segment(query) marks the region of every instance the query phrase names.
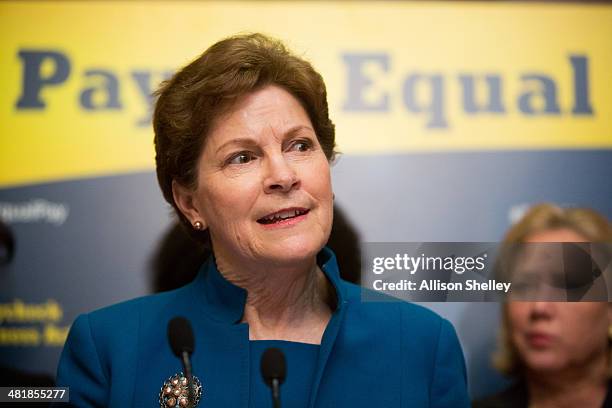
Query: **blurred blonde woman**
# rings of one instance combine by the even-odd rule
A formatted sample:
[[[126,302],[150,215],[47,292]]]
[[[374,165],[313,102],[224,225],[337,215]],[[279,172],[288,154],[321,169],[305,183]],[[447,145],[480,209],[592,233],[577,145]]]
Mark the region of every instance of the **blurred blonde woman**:
[[[500,393],[475,402],[473,407],[484,408],[527,407],[547,408],[575,407],[586,408],[612,407],[611,366],[612,305],[606,302],[563,302],[543,301],[533,298],[528,301],[512,301],[504,303],[499,347],[494,359],[495,367],[505,374],[517,380],[514,385]],[[517,243],[612,242],[612,227],[608,220],[593,210],[576,208],[565,209],[549,204],[540,204],[529,210],[520,221],[507,232],[503,244],[510,245]]]

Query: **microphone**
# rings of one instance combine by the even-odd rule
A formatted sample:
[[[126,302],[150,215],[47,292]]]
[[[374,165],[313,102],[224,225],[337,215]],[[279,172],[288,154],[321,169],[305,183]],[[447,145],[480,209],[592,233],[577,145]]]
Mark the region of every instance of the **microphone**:
[[[181,360],[187,382],[189,397],[189,402],[188,406],[192,407],[195,401],[194,394],[192,376],[192,370],[190,356],[194,350],[194,337],[191,325],[187,319],[183,317],[174,317],[168,324],[167,333],[170,346],[174,354]]]
[[[267,348],[263,354],[261,360],[261,372],[264,382],[271,388],[273,404],[273,408],[280,408],[280,385],[284,382],[286,375],[286,363],[284,354],[279,348]]]

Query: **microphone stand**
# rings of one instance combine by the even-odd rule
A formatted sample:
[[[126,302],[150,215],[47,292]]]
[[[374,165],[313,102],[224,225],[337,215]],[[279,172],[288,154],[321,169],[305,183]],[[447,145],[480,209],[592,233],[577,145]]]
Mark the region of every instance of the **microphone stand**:
[[[192,369],[188,351],[183,350],[181,354],[181,359],[187,381],[188,393],[189,402],[188,404],[188,408],[193,406],[195,400],[194,398],[194,394],[192,376]]]
[[[271,387],[273,404],[273,408],[281,408],[280,399],[280,383],[278,378],[273,378],[272,381]]]

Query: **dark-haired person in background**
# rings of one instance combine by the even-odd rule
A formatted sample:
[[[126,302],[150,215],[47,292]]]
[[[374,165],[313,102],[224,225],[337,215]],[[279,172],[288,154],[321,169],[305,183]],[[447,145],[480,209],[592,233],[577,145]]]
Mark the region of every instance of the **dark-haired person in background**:
[[[612,384],[610,380],[612,373],[612,304],[605,302],[561,302],[548,299],[531,299],[527,301],[510,301],[503,305],[502,325],[499,349],[493,362],[500,371],[516,380],[515,384],[505,391],[475,402],[474,408],[525,408],[529,407],[588,408],[612,407]],[[525,242],[524,249],[532,251],[531,255],[538,255],[535,251],[547,250],[547,243],[580,243],[589,242],[612,245],[612,226],[603,216],[591,210],[577,208],[565,209],[549,204],[541,204],[528,211],[521,220],[508,231],[504,240],[506,247]],[[531,256],[515,263],[518,270],[521,262],[529,262],[529,270],[536,271],[545,282],[549,290],[558,290],[546,274],[553,261],[553,268],[559,263],[546,254],[544,258]],[[588,274],[591,270],[590,264],[579,270],[566,272]]]
[[[5,387],[50,387],[54,385],[54,381],[51,376],[43,373],[31,372],[24,371],[11,367],[0,365],[0,386]],[[5,273],[5,266],[11,263],[14,256],[15,250],[15,239],[10,228],[0,220],[0,273]],[[25,408],[30,406],[41,407],[48,406],[48,404],[42,403],[20,403],[19,406]],[[0,402],[0,406],[4,405]]]
[[[11,229],[0,220],[0,267],[7,265],[11,262],[14,256],[15,248],[15,240]]]
[[[258,372],[262,352],[269,347],[281,348],[287,358],[288,374],[281,390],[283,407],[469,407],[463,354],[452,324],[430,311],[417,305],[400,302],[362,303],[360,287],[341,280],[334,253],[326,247],[332,225],[333,205],[330,166],[335,154],[335,128],[329,117],[325,83],[309,62],[290,53],[282,43],[260,34],[235,36],[218,42],[163,84],[159,91],[154,116],[157,175],[164,196],[195,237],[210,246],[214,256],[202,266],[195,280],[182,288],[116,305],[78,317],[71,329],[58,369],[58,385],[70,386],[70,399],[79,407],[105,406],[118,407],[185,406],[187,395],[173,396],[172,386],[162,387],[163,382],[182,368],[166,341],[167,322],[177,315],[186,317],[193,325],[196,343],[192,360],[194,372],[205,390],[200,397],[202,407],[271,407],[271,395]]]

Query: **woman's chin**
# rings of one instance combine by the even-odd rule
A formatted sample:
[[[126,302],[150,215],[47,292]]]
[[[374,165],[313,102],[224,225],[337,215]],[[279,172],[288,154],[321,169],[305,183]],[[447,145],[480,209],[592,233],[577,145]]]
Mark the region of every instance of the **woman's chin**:
[[[323,248],[324,243],[318,243],[296,240],[283,241],[278,242],[271,246],[267,252],[267,258],[278,264],[289,265],[307,262],[314,260],[319,251]]]
[[[557,372],[564,369],[565,365],[562,360],[558,356],[550,355],[542,356],[532,357],[528,359],[527,364],[530,370],[536,373],[543,374],[549,374]]]

